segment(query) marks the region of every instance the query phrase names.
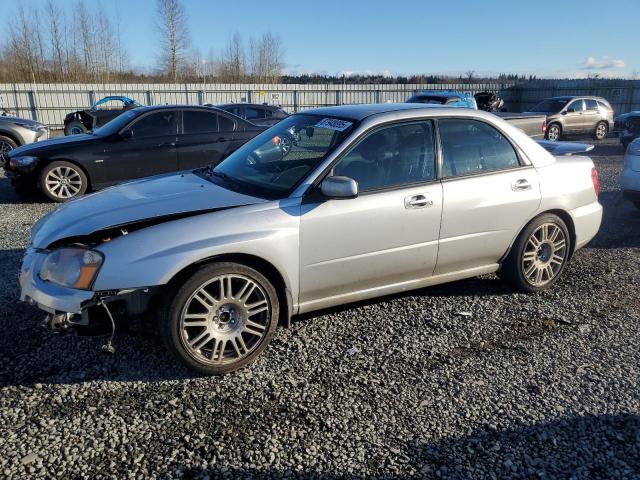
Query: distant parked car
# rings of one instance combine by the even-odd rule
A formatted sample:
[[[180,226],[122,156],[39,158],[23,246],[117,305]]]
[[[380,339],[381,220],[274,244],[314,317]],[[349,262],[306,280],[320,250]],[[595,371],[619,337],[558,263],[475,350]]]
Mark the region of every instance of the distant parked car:
[[[49,128],[43,124],[32,120],[24,119],[12,116],[6,116],[2,115],[0,118],[0,166],[2,166],[6,160],[10,151],[20,146],[39,141],[49,139]]]
[[[150,107],[140,107],[126,112],[105,125],[86,134],[58,138],[13,150],[5,167],[14,187],[21,193],[37,187],[50,199],[57,202],[64,202],[90,191],[95,190],[127,180],[141,177],[217,164],[249,139],[263,131],[265,127],[257,126],[220,110],[207,107],[167,105]]]
[[[621,177],[621,186],[623,193],[623,197],[633,202],[636,207],[640,210],[640,138],[637,138],[629,143],[625,154],[623,171]]]
[[[142,106],[131,98],[124,96],[107,96],[95,103],[91,108],[70,113],[65,116],[64,121],[64,131],[65,135],[72,135],[85,133],[94,129],[102,126],[126,111]]]
[[[275,124],[288,117],[288,113],[278,106],[263,104],[235,103],[230,104],[219,104],[221,105],[205,104],[208,106],[213,106],[226,111],[257,125],[261,125],[270,126]]]
[[[560,96],[546,99],[535,106],[529,113],[547,115],[546,139],[552,141],[560,140],[564,135],[589,133],[597,140],[603,140],[614,125],[613,118],[614,112],[608,101],[601,97],[589,96]]]
[[[631,142],[640,136],[640,111],[633,111],[628,113],[617,116],[614,120],[614,128],[613,132],[619,139],[625,150]]]
[[[407,99],[406,103],[417,103],[443,105],[454,107],[459,107],[477,109],[478,107],[475,98],[470,93],[466,93],[453,91],[439,91],[427,91],[416,94]]]

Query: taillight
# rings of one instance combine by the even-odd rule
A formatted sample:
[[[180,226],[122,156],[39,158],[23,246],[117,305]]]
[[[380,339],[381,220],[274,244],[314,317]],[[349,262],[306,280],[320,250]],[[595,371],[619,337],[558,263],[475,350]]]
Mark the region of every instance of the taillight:
[[[541,132],[543,136],[545,135],[547,127],[547,120],[545,119],[542,124],[541,130],[543,131]]]
[[[594,189],[596,196],[598,196],[600,192],[600,187],[597,170],[594,166],[591,171],[591,177]]]

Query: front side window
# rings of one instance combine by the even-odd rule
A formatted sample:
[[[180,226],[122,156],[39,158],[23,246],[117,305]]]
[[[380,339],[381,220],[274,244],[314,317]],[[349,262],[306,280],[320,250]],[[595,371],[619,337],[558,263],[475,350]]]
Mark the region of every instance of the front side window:
[[[412,184],[433,180],[435,176],[435,159],[433,125],[431,121],[412,122],[383,128],[372,133],[359,142],[334,166],[333,175],[344,176],[357,180],[360,191],[366,191]]]
[[[203,170],[200,174],[217,183],[230,188],[235,188],[242,192],[274,198],[284,198],[342,142],[356,126],[354,122],[336,118],[313,115],[298,114],[289,117],[252,139],[212,169]]]
[[[577,100],[573,102],[567,107],[567,112],[573,112],[571,111],[578,113],[583,111],[584,107],[583,100]]]
[[[511,143],[495,128],[483,122],[464,119],[443,119],[438,121],[443,161],[443,177],[449,177],[464,176],[517,167],[519,163],[518,157]]]
[[[135,138],[139,138],[156,137],[177,134],[177,111],[163,110],[145,116],[136,122],[130,127],[133,132]]]
[[[183,112],[183,126],[184,134],[190,134],[209,133],[218,132],[218,115],[214,113],[203,111],[195,111],[187,110]]]

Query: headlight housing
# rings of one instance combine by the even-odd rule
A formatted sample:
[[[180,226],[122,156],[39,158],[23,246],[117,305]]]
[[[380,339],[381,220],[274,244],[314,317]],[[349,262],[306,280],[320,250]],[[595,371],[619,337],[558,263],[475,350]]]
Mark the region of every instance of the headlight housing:
[[[42,264],[39,273],[39,277],[44,281],[49,281],[66,287],[86,290],[90,289],[104,260],[103,254],[97,251],[84,248],[65,247],[57,249],[49,253]]]
[[[38,157],[28,156],[18,156],[14,157],[9,157],[9,167],[28,167],[34,164],[38,161]]]
[[[640,141],[637,140],[633,140],[629,145],[627,149],[627,154],[640,156]]]

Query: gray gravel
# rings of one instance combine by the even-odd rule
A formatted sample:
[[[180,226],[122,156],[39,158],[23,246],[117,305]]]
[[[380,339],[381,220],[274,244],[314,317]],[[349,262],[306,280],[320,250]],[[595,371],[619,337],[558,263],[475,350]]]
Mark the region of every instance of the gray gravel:
[[[577,253],[563,279],[551,291],[536,295],[516,294],[492,275],[298,318],[291,329],[279,329],[271,346],[252,367],[222,378],[198,378],[169,357],[154,334],[119,333],[115,338],[116,355],[100,353],[101,338],[54,336],[41,329],[42,313],[18,302],[16,274],[31,224],[53,206],[15,198],[5,178],[0,178],[0,329],[0,478],[206,478],[263,476],[485,478],[640,478],[639,324],[640,214],[621,198],[617,180],[621,167],[621,147],[603,144],[594,152],[603,188],[604,225],[591,246]]]

